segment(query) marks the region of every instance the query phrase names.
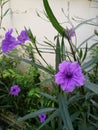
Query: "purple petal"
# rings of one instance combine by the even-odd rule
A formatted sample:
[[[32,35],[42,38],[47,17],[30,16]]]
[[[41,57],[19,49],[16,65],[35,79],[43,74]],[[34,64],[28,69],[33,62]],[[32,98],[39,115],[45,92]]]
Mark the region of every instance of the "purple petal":
[[[45,122],[46,118],[46,114],[42,113],[44,114],[40,114],[39,116],[40,120],[41,123]]]
[[[63,77],[62,73],[58,72],[59,73],[55,74],[55,82],[58,84],[63,84],[65,82],[64,75]]]
[[[71,80],[66,80],[64,84],[61,84],[61,87],[63,91],[72,92],[73,91],[75,87],[75,83]]]
[[[22,30],[20,34],[17,38],[20,42],[20,43],[24,43],[25,41],[29,40],[29,38],[25,30]]]
[[[63,62],[59,64],[59,71],[62,72],[68,71],[66,70],[69,69],[70,62],[63,61]]]

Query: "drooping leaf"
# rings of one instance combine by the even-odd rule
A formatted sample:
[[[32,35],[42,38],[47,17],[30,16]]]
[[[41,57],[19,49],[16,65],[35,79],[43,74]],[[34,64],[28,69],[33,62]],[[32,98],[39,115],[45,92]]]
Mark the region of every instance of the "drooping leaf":
[[[43,0],[44,7],[48,17],[50,21],[53,26],[61,35],[66,37],[67,39],[68,37],[67,32],[65,30],[59,23],[53,13],[48,2],[48,0]]]
[[[98,17],[93,17],[95,18],[91,18],[82,22],[78,24],[75,28],[76,29],[83,25],[87,24],[87,23],[92,21],[96,19]]]
[[[85,75],[86,80],[85,83],[85,87],[86,87],[95,93],[98,94],[98,85],[91,82],[90,81],[88,77],[86,76]]]
[[[77,48],[78,49],[84,44],[88,43],[86,42],[88,41],[94,37],[95,37],[95,34],[92,35],[86,39],[81,43],[80,44]]]
[[[56,102],[58,101],[52,96],[48,94],[43,92],[39,92],[41,95],[47,98]]]
[[[21,117],[17,119],[17,122],[20,122],[28,119],[33,118],[39,115],[40,114],[54,111],[56,109],[54,108],[43,108],[45,109],[41,109],[35,112],[33,112],[24,116],[25,117]]]
[[[43,66],[33,61],[27,60],[29,59],[22,58],[18,56],[7,53],[9,54],[6,54],[16,59],[22,60],[24,62],[28,64],[34,65],[33,66],[38,68],[49,73],[49,74],[53,74],[50,70]]]
[[[85,63],[82,67],[82,69],[88,69],[92,67],[92,66],[98,62],[98,55],[96,56],[92,59]]]
[[[94,47],[98,45],[98,42],[94,43],[89,47],[89,50],[93,49]]]

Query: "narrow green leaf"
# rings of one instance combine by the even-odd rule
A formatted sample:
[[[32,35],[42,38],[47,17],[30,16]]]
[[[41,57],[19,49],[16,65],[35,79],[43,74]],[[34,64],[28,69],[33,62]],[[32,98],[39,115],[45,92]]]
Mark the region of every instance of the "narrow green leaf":
[[[0,84],[6,86],[1,80],[0,83]]]
[[[50,45],[48,46],[53,48],[53,51],[54,49],[55,51],[54,46],[53,44],[46,41],[43,42],[46,43],[48,45]]]
[[[94,47],[98,45],[98,42],[94,43],[93,42],[92,46],[90,46],[89,50],[93,49]]]
[[[93,119],[98,121],[98,117],[94,115],[90,114],[89,114]]]
[[[97,56],[90,60],[86,63],[83,65],[82,64],[82,69],[88,69],[92,67],[92,66],[98,62],[98,54]]]
[[[32,43],[32,44],[36,42],[36,38],[33,34],[30,28],[29,30],[25,27],[24,27]]]
[[[94,32],[98,37],[98,33],[97,30],[94,30]]]
[[[91,130],[97,130],[98,128],[98,124],[96,123],[91,122],[92,125],[95,126],[94,129]]]
[[[37,46],[36,41],[34,44],[35,49],[40,57],[46,64],[48,67],[48,64],[45,59],[44,59]]]
[[[41,84],[51,83],[49,82],[53,81],[53,76],[52,78],[46,79],[40,82],[35,84],[36,85],[41,85],[39,84],[43,85]]]
[[[40,114],[54,111],[56,109],[54,108],[43,108],[45,109],[41,109],[35,112],[33,112],[29,114],[28,114],[23,117],[18,118],[16,122],[20,122],[28,119],[33,118],[39,115]]]
[[[66,53],[64,41],[64,37],[62,37],[61,46],[61,57],[62,61],[66,59]]]
[[[64,28],[60,25],[53,13],[51,9],[47,0],[43,0],[44,7],[50,21],[53,26],[61,35],[66,37],[67,39],[68,37],[67,33],[66,33]]]
[[[85,83],[85,87],[86,87],[95,93],[98,94],[98,85],[90,82],[87,76],[85,77],[86,79]]]
[[[81,26],[88,23],[89,22],[90,22],[96,19],[97,17],[93,18],[91,18],[82,22],[75,27],[75,30]]]
[[[45,67],[33,61],[31,61],[27,59],[19,57],[20,56],[13,55],[9,53],[7,53],[7,55],[13,57],[13,58],[21,60],[26,63],[33,65],[33,66],[45,71],[49,73],[49,74],[53,74],[54,73]]]
[[[80,47],[79,58],[81,59],[83,55],[83,52],[81,48]]]
[[[40,92],[39,92],[41,95],[47,98],[56,102],[58,101],[52,96],[46,93]]]
[[[64,98],[65,97],[60,96],[59,99],[59,101],[60,113],[64,124],[64,128],[66,128],[66,130],[73,130],[73,127],[71,119],[68,111],[67,104]]]
[[[6,2],[5,0],[2,4],[3,7],[8,1],[9,3],[9,0],[8,0]]]
[[[61,62],[61,56],[60,45],[59,36],[57,36],[56,51],[55,55],[56,53],[56,56],[55,61],[56,65],[55,69],[56,67],[56,72],[58,72],[58,67]]]
[[[92,100],[90,100],[94,107],[98,109],[98,103],[91,99]]]
[[[95,34],[92,35],[82,42],[77,48],[78,49],[84,44],[88,42],[86,41],[88,41],[94,37],[95,37]]]
[[[3,15],[2,17],[4,17],[10,10],[11,9],[7,9]]]
[[[86,46],[84,54],[82,59],[82,63],[84,61],[87,55],[87,53],[88,47],[86,43]]]
[[[78,95],[73,95],[75,96],[71,96],[67,102],[68,102],[68,106],[69,105],[80,100],[84,98],[84,96]]]
[[[76,112],[74,112],[71,116],[71,121],[74,122],[80,114],[82,112],[78,111]]]

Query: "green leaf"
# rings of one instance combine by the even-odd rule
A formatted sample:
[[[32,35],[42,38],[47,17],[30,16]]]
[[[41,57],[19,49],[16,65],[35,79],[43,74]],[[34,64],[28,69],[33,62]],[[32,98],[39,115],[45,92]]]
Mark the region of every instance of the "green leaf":
[[[90,50],[96,46],[98,45],[98,42],[94,43],[93,42],[92,46],[90,46],[89,50]]]
[[[64,98],[64,96],[63,98],[60,94],[59,99],[59,109],[60,115],[64,124],[64,128],[66,128],[66,130],[73,130],[73,127],[71,119],[68,111],[67,104]]]
[[[97,30],[94,30],[94,32],[98,37],[98,33]]]
[[[0,84],[6,86],[1,80],[0,79]]]
[[[86,46],[84,54],[82,59],[82,63],[84,61],[87,55],[87,53],[88,47],[86,43]]]
[[[40,92],[39,92],[41,95],[47,98],[56,102],[58,101],[52,96],[46,93]]]
[[[58,67],[61,62],[61,58],[60,45],[59,36],[57,36],[56,51],[55,54],[56,54],[55,63],[56,63],[56,67],[54,68],[56,68],[56,72],[58,72]]]
[[[39,81],[41,82],[34,84],[36,85],[40,85],[44,84],[49,83],[52,81],[53,81],[53,76],[52,78],[46,79],[42,81]]]
[[[91,99],[91,103],[92,103],[94,107],[98,109],[98,103]]]
[[[81,59],[83,55],[83,52],[81,48],[80,47],[79,58]]]
[[[25,27],[24,27],[32,43],[35,43],[36,42],[36,38],[33,34],[30,28],[29,30]]]
[[[92,35],[85,40],[79,45],[77,49],[78,49],[84,44],[88,42],[86,41],[88,41],[94,37],[95,37],[95,34]]]
[[[29,114],[28,114],[23,117],[18,118],[16,122],[20,122],[28,119],[33,118],[39,115],[40,114],[54,111],[56,109],[54,108],[43,108],[45,109],[41,109],[35,112],[33,112]]]
[[[65,30],[59,23],[53,13],[51,9],[47,0],[43,0],[44,7],[50,21],[53,26],[61,35],[66,37],[67,39],[68,37],[67,32]]]
[[[7,55],[19,60],[21,60],[26,63],[33,65],[33,66],[45,71],[49,73],[49,74],[53,74],[54,73],[45,67],[33,61],[31,61],[27,59],[19,57],[20,56],[13,55],[9,53],[7,53]]]
[[[4,17],[10,10],[11,9],[7,9],[3,15],[2,17]]]
[[[82,64],[82,69],[88,69],[92,67],[92,66],[98,62],[98,54],[97,56],[90,60],[86,63],[83,65]]]
[[[4,6],[8,1],[9,3],[9,0],[5,1],[1,0],[3,1],[2,6]]]
[[[87,76],[85,77],[86,79],[85,83],[85,87],[86,87],[95,93],[98,94],[98,85],[90,82]]]
[[[45,125],[49,122],[53,120],[54,118],[58,116],[59,112],[58,108],[56,111],[54,111],[50,116],[49,114],[49,118],[36,130],[39,130]]]
[[[98,117],[94,115],[90,114],[89,114],[94,120],[98,121]]]
[[[96,19],[97,17],[93,18],[91,18],[82,22],[79,24],[74,28],[75,30],[81,26],[82,25],[87,24],[87,23],[92,21]]]
[[[62,61],[66,59],[66,53],[64,41],[64,37],[62,37],[61,46],[61,57]]]
[[[74,122],[80,114],[82,112],[79,111],[74,112],[71,116],[71,121]]]

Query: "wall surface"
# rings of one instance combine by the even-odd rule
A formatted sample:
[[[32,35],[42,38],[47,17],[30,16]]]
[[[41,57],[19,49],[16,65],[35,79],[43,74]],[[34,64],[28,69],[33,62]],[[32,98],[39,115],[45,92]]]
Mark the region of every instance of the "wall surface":
[[[54,39],[54,37],[57,33],[56,31],[49,22],[43,14],[43,11],[44,9],[42,0],[10,0],[8,7],[12,8],[11,9],[11,11],[5,19],[3,23],[3,27],[4,25],[7,29],[12,28],[16,29],[15,28],[19,31],[23,29],[24,27],[31,28],[32,31],[34,35],[36,35],[38,41],[42,42],[41,43],[45,40],[44,36],[48,37],[47,38],[55,43],[53,39]],[[49,0],[49,3],[56,17],[60,23],[65,23],[61,25],[65,28],[67,27],[65,26],[71,26],[67,23],[68,21],[67,16],[70,19],[74,26],[75,26],[80,23],[76,21],[80,19],[77,18],[87,19],[96,17],[97,14],[98,16],[98,8],[94,8],[97,7],[98,3],[93,0],[92,2],[88,0]],[[79,44],[83,41],[88,37],[93,34],[93,32],[95,28],[95,26],[85,25],[84,27],[84,25],[82,26],[76,30],[77,38],[77,44]],[[49,62],[50,63],[54,64],[53,59],[54,61],[54,56],[45,54],[44,56]],[[36,12],[38,12],[45,20],[42,19],[38,17]],[[62,7],[64,11],[66,16],[62,13]],[[75,20],[72,19],[74,18]]]

